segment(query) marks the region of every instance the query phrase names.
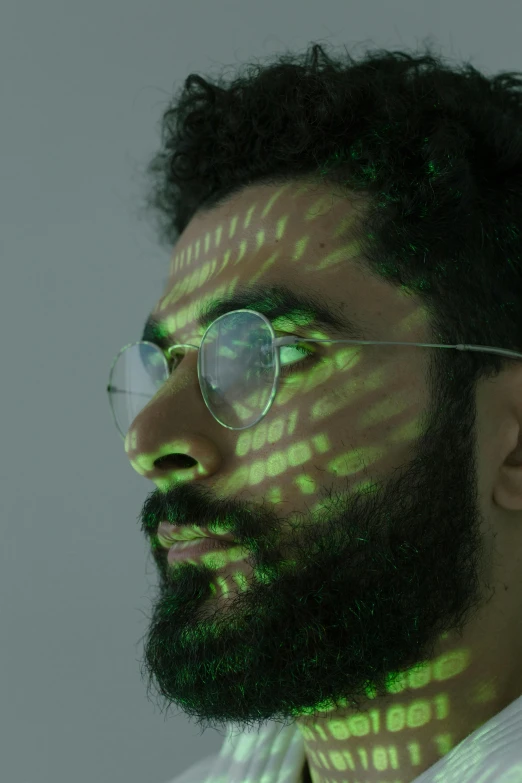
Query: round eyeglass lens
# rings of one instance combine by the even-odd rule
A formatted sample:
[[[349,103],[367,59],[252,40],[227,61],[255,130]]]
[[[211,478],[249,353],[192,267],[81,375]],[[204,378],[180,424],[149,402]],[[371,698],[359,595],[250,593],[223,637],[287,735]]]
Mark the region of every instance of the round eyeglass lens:
[[[134,419],[155,395],[168,377],[168,363],[162,351],[151,343],[140,342],[125,347],[120,353],[116,359],[112,369],[109,385],[109,396],[117,427],[121,434],[125,437]]]
[[[275,393],[275,354],[273,348],[271,330],[265,321],[257,315],[247,311],[237,311],[225,315],[215,321],[208,330],[203,341],[199,372],[200,387],[206,404],[219,423],[231,429],[244,429],[256,423],[266,411]]]

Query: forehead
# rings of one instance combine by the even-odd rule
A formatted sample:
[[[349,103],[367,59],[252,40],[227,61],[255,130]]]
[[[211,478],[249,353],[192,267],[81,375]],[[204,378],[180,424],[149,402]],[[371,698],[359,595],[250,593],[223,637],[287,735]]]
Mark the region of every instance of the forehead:
[[[329,187],[313,182],[300,181],[279,185],[255,185],[246,188],[212,210],[195,214],[174,248],[170,263],[169,276],[164,293],[152,313],[155,318],[165,322],[169,331],[178,333],[186,325],[190,326],[198,309],[211,298],[233,294],[235,288],[244,284],[282,284],[302,287],[336,301],[342,311],[346,307],[353,317],[376,326],[379,319],[394,299],[404,307],[406,303],[395,287],[370,275],[362,260],[360,244],[355,237],[354,224],[365,205],[361,197],[353,201],[335,195]]]
[[[173,285],[186,275],[197,270],[205,275],[205,281],[219,285],[225,278],[228,282],[240,274],[244,278],[253,273],[260,279],[272,274],[292,276],[298,271],[317,278],[322,259],[336,246],[342,245],[341,233],[348,234],[355,215],[347,202],[336,201],[331,192],[323,186],[306,183],[287,183],[279,186],[267,185],[251,186],[232,196],[223,204],[209,211],[197,213],[181,236],[175,248],[170,263],[169,280]],[[356,249],[351,235],[348,240],[354,253]]]

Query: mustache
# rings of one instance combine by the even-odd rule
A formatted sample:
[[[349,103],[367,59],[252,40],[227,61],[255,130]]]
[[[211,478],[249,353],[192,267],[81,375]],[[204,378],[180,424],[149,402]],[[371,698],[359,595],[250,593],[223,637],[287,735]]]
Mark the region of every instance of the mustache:
[[[232,527],[252,518],[252,513],[245,502],[234,499],[224,499],[216,498],[210,488],[186,484],[182,486],[177,485],[166,491],[153,491],[146,499],[140,516],[142,532],[150,536],[156,533],[160,523],[167,523],[171,525],[184,527],[197,525],[208,528],[217,527],[230,531]]]

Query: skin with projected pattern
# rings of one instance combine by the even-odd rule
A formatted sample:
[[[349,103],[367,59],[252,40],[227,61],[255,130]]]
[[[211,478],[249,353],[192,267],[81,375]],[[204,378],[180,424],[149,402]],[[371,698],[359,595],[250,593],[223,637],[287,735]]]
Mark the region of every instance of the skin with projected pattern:
[[[430,354],[437,348],[313,343],[314,355],[283,379],[269,414],[252,428],[237,432],[222,427],[207,410],[197,382],[197,352],[192,350],[133,421],[124,445],[133,468],[156,485],[144,504],[140,520],[160,576],[144,647],[146,671],[162,707],[179,709],[204,728],[261,728],[266,719],[297,725],[305,741],[304,781],[412,781],[522,693],[522,363],[454,399],[426,372]],[[174,248],[168,285],[152,311],[181,343],[200,344],[204,331],[195,323],[194,310],[201,300],[246,282],[300,286],[331,297],[355,320],[371,329],[371,340],[430,343],[425,309],[413,295],[367,273],[348,228],[361,207],[335,196],[324,186],[296,181],[282,186],[251,185],[210,212],[196,214]],[[236,547],[169,566],[155,532],[161,520],[220,527],[235,536]],[[272,322],[277,336],[333,337],[325,332],[280,320]]]

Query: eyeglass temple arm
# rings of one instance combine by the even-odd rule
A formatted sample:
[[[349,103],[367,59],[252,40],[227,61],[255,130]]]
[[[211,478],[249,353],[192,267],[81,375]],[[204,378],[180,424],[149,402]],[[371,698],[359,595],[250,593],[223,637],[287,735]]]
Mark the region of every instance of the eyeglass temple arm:
[[[319,342],[340,343],[363,344],[388,345],[406,345],[419,347],[450,348],[462,351],[471,351],[482,352],[513,357],[518,358],[522,358],[522,353],[515,352],[507,349],[493,348],[489,346],[472,345],[464,344],[449,345],[443,344],[430,344],[410,342],[383,341],[349,340],[326,340],[304,338],[293,336],[276,338],[273,343],[277,346],[292,345],[302,342],[319,343]]]

